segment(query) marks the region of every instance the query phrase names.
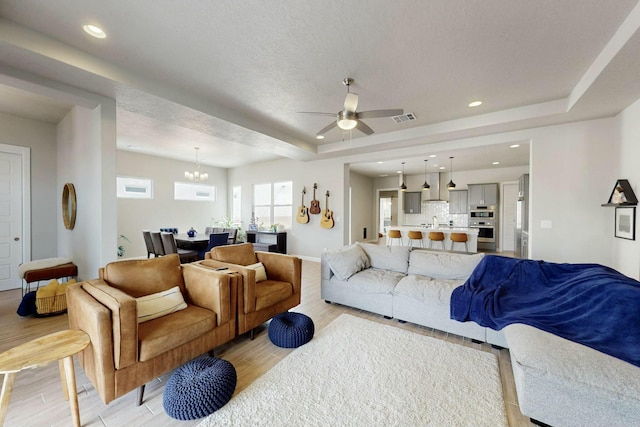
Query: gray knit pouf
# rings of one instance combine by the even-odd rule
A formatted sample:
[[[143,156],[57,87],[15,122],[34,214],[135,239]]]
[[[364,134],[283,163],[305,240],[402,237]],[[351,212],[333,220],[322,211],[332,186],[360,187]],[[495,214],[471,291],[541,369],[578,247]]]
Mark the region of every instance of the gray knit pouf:
[[[203,357],[188,362],[181,367],[177,368],[166,384],[163,397],[163,405],[166,412],[170,417],[181,420],[192,420],[206,416],[221,408],[232,398],[237,382],[237,374],[233,365],[226,360],[210,357]]]
[[[277,346],[285,348],[295,348],[305,344],[311,340],[314,334],[314,325],[312,319],[304,314],[293,312],[284,312],[273,317],[269,325],[268,332],[271,342]]]

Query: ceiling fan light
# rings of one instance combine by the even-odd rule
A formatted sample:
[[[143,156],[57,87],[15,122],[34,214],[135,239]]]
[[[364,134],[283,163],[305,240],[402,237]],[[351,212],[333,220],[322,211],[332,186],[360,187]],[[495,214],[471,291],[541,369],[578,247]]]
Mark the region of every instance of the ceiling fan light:
[[[347,119],[338,119],[338,123],[337,121],[338,127],[339,127],[344,130],[350,130],[355,128],[357,124],[357,120]]]
[[[357,121],[355,118],[355,113],[348,111],[342,111],[338,113],[337,122],[338,127],[344,130],[350,130],[356,127]]]

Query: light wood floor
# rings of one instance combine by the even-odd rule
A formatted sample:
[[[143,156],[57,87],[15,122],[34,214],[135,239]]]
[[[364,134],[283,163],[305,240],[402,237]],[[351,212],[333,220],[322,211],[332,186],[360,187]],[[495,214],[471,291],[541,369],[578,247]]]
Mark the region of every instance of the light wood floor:
[[[309,315],[314,321],[316,333],[341,314],[346,313],[481,350],[491,352],[498,356],[506,406],[510,427],[534,426],[519,412],[508,350],[497,350],[486,344],[476,344],[467,339],[407,323],[401,324],[395,320],[334,304],[326,304],[320,297],[320,266],[318,262],[303,261],[303,281],[302,302],[295,310]],[[76,372],[81,421],[83,426],[195,426],[202,420],[178,421],[167,416],[162,405],[163,386],[170,374],[166,374],[146,387],[144,404],[138,408],[135,404],[136,395],[134,391],[107,405],[102,402],[76,360]],[[5,426],[68,426],[72,424],[68,403],[63,400],[57,364],[53,363],[45,367],[19,373],[15,382],[6,420]],[[293,350],[279,348],[270,343],[265,324],[252,342],[247,336],[238,337],[229,344],[216,348],[216,356],[230,361],[235,366],[238,376],[237,393],[289,354]],[[63,315],[47,318],[17,317],[16,310],[21,298],[21,290],[0,292],[0,352],[32,339],[67,328],[67,316]]]

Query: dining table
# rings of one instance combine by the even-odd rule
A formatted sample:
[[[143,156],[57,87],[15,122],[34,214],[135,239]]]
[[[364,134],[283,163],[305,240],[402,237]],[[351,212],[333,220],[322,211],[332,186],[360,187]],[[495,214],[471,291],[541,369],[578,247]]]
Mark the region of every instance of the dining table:
[[[175,235],[176,246],[180,249],[184,249],[201,251],[206,250],[209,242],[209,235],[203,233],[201,234],[197,234],[193,237],[188,236],[186,233]]]

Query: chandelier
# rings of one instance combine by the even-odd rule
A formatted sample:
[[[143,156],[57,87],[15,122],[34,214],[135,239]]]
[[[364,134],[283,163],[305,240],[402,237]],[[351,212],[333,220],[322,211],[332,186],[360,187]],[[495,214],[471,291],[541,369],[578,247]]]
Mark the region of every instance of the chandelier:
[[[192,172],[190,171],[185,171],[185,178],[191,181],[197,182],[204,181],[208,179],[208,173],[200,173],[200,164],[198,159],[198,155],[199,147],[193,147],[196,153],[196,157],[195,166],[196,170]]]

